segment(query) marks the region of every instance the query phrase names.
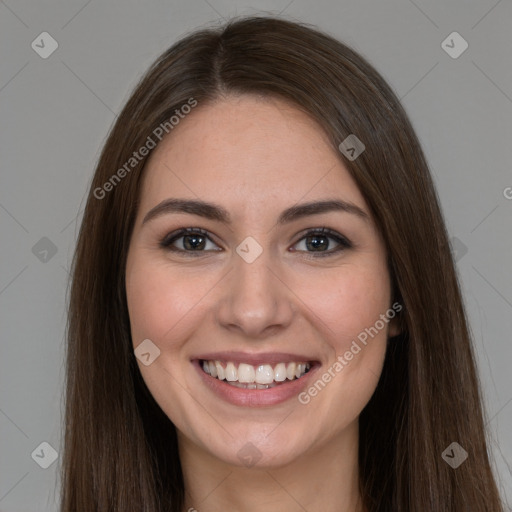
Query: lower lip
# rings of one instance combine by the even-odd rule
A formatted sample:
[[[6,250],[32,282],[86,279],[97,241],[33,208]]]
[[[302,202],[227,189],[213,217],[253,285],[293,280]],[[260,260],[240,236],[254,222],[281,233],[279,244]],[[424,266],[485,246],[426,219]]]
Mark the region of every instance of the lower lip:
[[[284,383],[271,388],[259,390],[255,389],[245,389],[236,387],[209,375],[202,370],[199,360],[191,361],[206,385],[216,394],[226,401],[234,405],[249,407],[256,407],[269,406],[279,404],[296,396],[306,387],[312,375],[318,370],[319,365],[313,365],[307,374],[298,379],[284,381]]]

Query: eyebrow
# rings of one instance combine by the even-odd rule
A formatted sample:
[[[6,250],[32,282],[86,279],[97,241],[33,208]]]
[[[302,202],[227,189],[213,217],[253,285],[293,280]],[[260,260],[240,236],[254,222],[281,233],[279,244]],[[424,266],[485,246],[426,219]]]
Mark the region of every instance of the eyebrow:
[[[230,225],[232,221],[229,212],[221,206],[200,200],[193,200],[185,199],[171,198],[163,201],[150,210],[145,216],[143,220],[143,224],[160,216],[175,213],[185,213],[197,215],[212,220],[218,221],[224,224]],[[289,223],[307,216],[336,211],[346,212],[355,215],[368,223],[371,217],[362,209],[354,204],[340,199],[326,199],[328,200],[317,201],[295,205],[283,211],[280,215],[277,224],[282,225]]]

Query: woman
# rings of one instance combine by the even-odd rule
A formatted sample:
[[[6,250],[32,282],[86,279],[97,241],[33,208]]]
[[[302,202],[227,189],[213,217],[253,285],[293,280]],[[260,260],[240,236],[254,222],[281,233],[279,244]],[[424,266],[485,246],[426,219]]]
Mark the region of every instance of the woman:
[[[384,80],[363,58],[339,42],[307,26],[272,18],[247,18],[228,23],[223,29],[199,31],[178,42],[158,59],[143,78],[120,115],[103,149],[87,202],[75,256],[69,315],[65,449],[62,474],[62,510],[144,511],[284,510],[478,512],[503,510],[488,459],[481,401],[466,319],[443,219],[425,159],[405,112]]]

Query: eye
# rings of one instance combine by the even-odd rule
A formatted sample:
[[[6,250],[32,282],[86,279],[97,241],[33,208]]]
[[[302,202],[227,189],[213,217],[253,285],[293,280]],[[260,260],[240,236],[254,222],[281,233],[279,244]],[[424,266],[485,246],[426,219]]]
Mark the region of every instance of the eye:
[[[160,242],[160,246],[167,250],[192,256],[198,256],[206,252],[215,251],[223,251],[210,238],[207,231],[200,228],[183,228],[165,236]],[[305,232],[302,237],[293,247],[299,246],[299,249],[292,249],[296,251],[310,253],[311,257],[324,257],[336,254],[346,249],[353,247],[352,243],[342,235],[325,227],[311,229]],[[333,248],[329,249],[333,241],[338,245]]]
[[[342,235],[327,228],[317,228],[308,230],[302,238],[295,245],[303,248],[297,250],[313,253],[312,257],[323,257],[332,255],[346,249],[352,248],[351,242]],[[327,250],[330,246],[333,239],[337,246],[329,250]]]
[[[198,253],[202,253],[206,251],[218,251],[222,250],[211,241],[206,231],[200,228],[183,228],[176,232],[171,233],[164,238],[160,243],[161,247],[175,252]],[[212,246],[217,247],[217,249],[210,247]],[[208,243],[212,245],[208,248]]]

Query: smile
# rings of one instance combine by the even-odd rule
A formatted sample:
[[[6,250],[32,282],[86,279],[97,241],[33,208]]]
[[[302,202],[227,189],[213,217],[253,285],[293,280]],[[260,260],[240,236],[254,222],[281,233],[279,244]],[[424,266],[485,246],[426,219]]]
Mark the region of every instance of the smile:
[[[305,375],[311,368],[310,362],[281,362],[274,365],[266,364],[252,365],[248,363],[237,363],[229,361],[209,360],[202,360],[200,364],[204,372],[219,381],[223,381],[232,386],[244,389],[256,389],[261,390],[275,387],[286,381],[290,381],[299,379]]]
[[[296,353],[276,352],[255,353],[236,351],[220,351],[200,354],[191,358],[191,362],[202,382],[208,390],[223,401],[240,407],[264,407],[275,406],[294,399],[304,390],[319,371],[322,366],[320,362],[309,355]]]

